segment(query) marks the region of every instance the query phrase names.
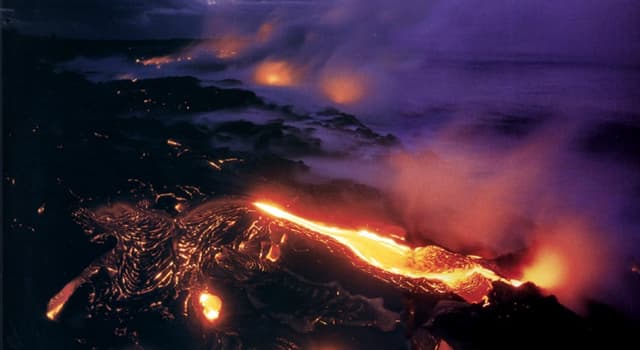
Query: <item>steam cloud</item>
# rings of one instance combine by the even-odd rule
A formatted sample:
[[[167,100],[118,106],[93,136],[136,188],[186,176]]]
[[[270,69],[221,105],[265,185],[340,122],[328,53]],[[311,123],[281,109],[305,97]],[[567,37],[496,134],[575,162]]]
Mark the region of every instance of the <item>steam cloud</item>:
[[[356,179],[376,186],[389,193],[394,210],[414,240],[435,242],[456,250],[490,257],[524,250],[522,274],[558,296],[561,301],[579,310],[585,299],[607,295],[629,309],[639,308],[620,285],[636,252],[630,248],[638,245],[637,223],[623,215],[634,202],[629,194],[637,190],[636,170],[622,164],[594,158],[580,150],[580,141],[588,130],[604,120],[626,120],[639,108],[632,91],[640,81],[637,70],[622,70],[640,57],[640,30],[634,23],[638,16],[637,4],[624,0],[604,3],[533,1],[510,2],[450,1],[409,1],[397,3],[358,0],[317,5],[305,15],[309,5],[268,12],[260,23],[273,27],[257,46],[242,54],[248,69],[265,61],[285,62],[300,75],[295,85],[297,104],[332,104],[366,119],[370,125],[395,130],[406,146],[383,160],[364,161],[362,167],[344,167],[344,161],[309,160],[316,171]],[[260,32],[259,27],[243,29],[248,32]]]
[[[419,153],[400,153],[390,157],[390,178],[384,180],[404,225],[417,241],[433,241],[459,251],[493,256],[525,250],[523,275],[556,294],[563,302],[580,310],[582,300],[611,292],[610,287],[616,286],[630,265],[638,237],[631,220],[623,214],[634,201],[628,194],[634,191],[633,173],[619,165],[599,163],[582,156],[573,149],[576,134],[564,124],[555,122],[510,149],[453,146],[456,141],[469,144],[469,140],[461,139],[459,126],[444,132],[429,150]]]
[[[211,7],[202,36],[213,37],[233,33],[259,40],[239,52],[240,64],[231,69],[229,76],[243,75],[245,81],[251,82],[255,63],[266,61],[285,61],[302,74],[295,90],[306,92],[291,98],[291,92],[280,92],[296,102],[305,101],[310,105],[338,105],[344,110],[377,119],[392,119],[399,115],[422,114],[434,105],[473,103],[491,96],[496,101],[507,99],[516,103],[523,98],[531,99],[538,92],[538,99],[558,99],[567,86],[557,81],[557,76],[546,76],[532,66],[543,63],[569,64],[578,67],[578,71],[566,71],[563,78],[588,81],[584,85],[577,83],[571,96],[566,96],[561,103],[585,104],[582,96],[595,80],[603,78],[597,73],[579,69],[593,64],[618,65],[634,65],[640,57],[640,29],[636,24],[640,18],[640,6],[632,1],[590,2],[575,0],[561,2],[545,1],[494,1],[490,3],[472,0],[442,1],[404,1],[391,5],[385,1],[348,0],[323,2],[315,1],[285,2],[221,2]],[[522,91],[529,96],[514,96],[512,90],[531,89],[530,79],[536,80],[533,85],[547,84],[547,91]],[[502,68],[491,77],[478,69],[493,69],[500,64]],[[616,84],[617,78],[605,77],[604,85]],[[631,79],[624,78],[625,84],[634,84]],[[265,33],[264,25],[271,29]]]

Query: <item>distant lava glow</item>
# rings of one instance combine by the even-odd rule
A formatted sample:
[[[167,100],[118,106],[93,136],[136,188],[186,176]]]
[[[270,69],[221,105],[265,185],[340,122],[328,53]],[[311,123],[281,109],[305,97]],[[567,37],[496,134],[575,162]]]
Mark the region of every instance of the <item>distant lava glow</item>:
[[[256,41],[260,43],[262,43],[266,42],[272,37],[275,27],[274,23],[268,22],[264,22],[258,29],[256,33]]]
[[[392,239],[364,230],[356,230],[327,226],[323,224],[296,216],[277,207],[263,202],[257,202],[253,204],[262,211],[272,216],[334,240],[347,248],[362,262],[388,273],[414,279],[423,279],[442,283],[450,290],[470,302],[480,302],[490,289],[492,281],[501,281],[517,287],[521,282],[504,278],[470,258],[465,256],[449,252],[442,248],[433,245],[424,247],[413,248],[399,243]]]
[[[200,294],[198,301],[202,309],[203,316],[209,321],[214,321],[219,318],[222,305],[222,300],[217,296],[205,291]]]
[[[297,72],[290,64],[285,61],[266,61],[259,64],[256,68],[254,74],[254,79],[258,84],[272,86],[290,86],[297,83]]]
[[[249,40],[240,36],[226,36],[219,39],[207,43],[208,50],[213,52],[216,57],[220,59],[229,59],[235,57],[244,51],[249,44]]]
[[[147,59],[136,59],[136,63],[141,64],[144,66],[154,66],[159,69],[164,65],[171,64],[175,62],[191,61],[192,57],[190,56],[180,56],[174,57],[172,56],[167,55],[163,56],[152,57]]]
[[[158,57],[154,57],[142,60],[137,60],[137,62],[145,66],[153,65],[158,66],[171,63],[175,60],[170,56],[156,56]]]
[[[325,78],[321,83],[321,89],[325,96],[333,102],[337,104],[348,104],[358,102],[364,95],[364,80],[361,76],[352,74],[337,74],[337,75]]]

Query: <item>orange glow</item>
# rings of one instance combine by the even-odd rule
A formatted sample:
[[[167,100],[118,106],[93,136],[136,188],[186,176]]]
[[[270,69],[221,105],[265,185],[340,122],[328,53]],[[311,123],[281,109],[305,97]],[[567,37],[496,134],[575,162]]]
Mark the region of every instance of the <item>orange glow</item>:
[[[173,147],[180,147],[182,146],[181,143],[175,140],[171,139],[167,139],[166,144]]]
[[[531,281],[549,293],[555,295],[562,304],[578,312],[587,312],[585,301],[593,297],[593,292],[602,286],[602,282],[607,280],[610,276],[611,269],[618,267],[612,264],[613,246],[581,218],[571,217],[566,217],[561,221],[556,222],[551,225],[540,226],[540,231],[528,259],[522,268],[522,277]]]
[[[436,350],[454,350],[454,348],[443,339],[441,339],[436,348]]]
[[[274,24],[270,22],[264,22],[259,28],[256,34],[256,41],[260,43],[263,43],[269,40],[271,37],[275,28]]]
[[[321,88],[324,94],[333,102],[339,104],[350,104],[359,101],[364,95],[364,78],[358,75],[346,73],[348,74],[341,74],[324,79],[321,84]]]
[[[49,320],[56,320],[59,314],[69,299],[80,285],[82,280],[76,278],[65,285],[62,290],[61,290],[48,302],[46,316]]]
[[[48,310],[46,314],[46,317],[50,320],[56,320],[57,317],[60,312],[64,306],[64,303],[58,303],[60,304],[56,304],[49,309]]]
[[[217,170],[222,170],[221,166],[219,165],[214,161],[212,161],[210,160],[206,162],[213,168]]]
[[[191,56],[174,56],[166,55],[164,56],[159,56],[146,59],[136,59],[136,63],[141,64],[145,66],[156,66],[156,68],[161,68],[162,65],[173,63],[176,62],[189,61],[193,60]]]
[[[295,84],[297,80],[297,75],[294,69],[285,61],[267,61],[258,65],[254,74],[254,80],[259,84],[273,86],[290,86]]]
[[[114,77],[118,80],[129,80],[133,82],[137,81],[136,77],[133,74],[129,73],[121,73],[123,74],[119,74]],[[119,89],[117,93],[118,94],[120,94]]]
[[[222,59],[227,59],[235,57],[239,54],[247,47],[249,43],[247,39],[237,36],[226,36],[216,40],[212,44],[212,49],[216,57]]]
[[[253,204],[265,213],[334,240],[346,247],[361,261],[385,272],[414,279],[423,279],[437,281],[445,285],[452,291],[470,302],[480,302],[491,288],[490,281],[501,281],[518,287],[522,282],[502,278],[493,271],[464,256],[449,252],[435,245],[413,248],[400,243],[392,239],[364,230],[354,230],[329,226],[293,215],[277,207],[261,202],[257,202]]]
[[[181,202],[174,204],[174,209],[179,213],[184,211],[187,207],[187,205]]]
[[[561,252],[550,247],[542,247],[536,254],[531,264],[523,269],[523,278],[530,281],[543,288],[548,289],[552,289],[560,287],[567,278],[567,262]]]
[[[213,294],[209,293],[205,291],[200,294],[199,299],[199,303],[202,307],[202,311],[205,318],[209,321],[213,321],[219,318],[222,306],[222,302],[221,298]]]
[[[166,64],[172,63],[174,60],[171,56],[157,56],[159,57],[154,57],[147,59],[141,60],[137,60],[137,63],[139,63],[145,66],[153,65],[158,66],[160,66]]]

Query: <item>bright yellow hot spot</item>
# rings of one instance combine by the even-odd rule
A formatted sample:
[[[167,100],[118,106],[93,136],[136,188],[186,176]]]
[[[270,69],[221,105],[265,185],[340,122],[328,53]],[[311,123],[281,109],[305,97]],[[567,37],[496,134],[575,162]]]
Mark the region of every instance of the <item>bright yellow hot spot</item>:
[[[430,246],[413,248],[399,243],[392,239],[364,230],[354,230],[329,226],[299,217],[272,205],[256,201],[255,206],[264,212],[272,216],[289,222],[321,235],[329,237],[348,248],[358,258],[365,263],[392,274],[400,275],[410,278],[422,278],[441,282],[463,298],[473,302],[480,302],[490,287],[490,281],[502,281],[518,287],[522,282],[502,278],[493,271],[465,256],[449,252],[437,246]],[[487,283],[480,283],[479,280],[485,280]]]
[[[222,301],[221,298],[213,294],[206,292],[202,292],[199,297],[199,302],[202,307],[202,311],[205,318],[210,321],[213,321],[219,318],[222,305]]]
[[[46,316],[49,320],[56,320],[57,317],[60,312],[64,306],[63,302],[55,305],[52,308],[47,311]]]

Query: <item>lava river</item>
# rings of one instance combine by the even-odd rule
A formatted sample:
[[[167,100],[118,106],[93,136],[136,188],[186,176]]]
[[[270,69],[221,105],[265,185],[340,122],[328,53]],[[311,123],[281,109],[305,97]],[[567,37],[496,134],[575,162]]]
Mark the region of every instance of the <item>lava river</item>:
[[[336,243],[340,245],[353,255],[361,263],[356,265],[383,279],[388,274],[400,277],[413,286],[420,285],[423,281],[438,292],[450,292],[456,294],[469,302],[475,303],[486,299],[487,294],[492,288],[492,282],[499,281],[518,287],[523,282],[502,277],[488,267],[484,266],[475,258],[451,252],[434,245],[413,248],[381,235],[365,230],[355,230],[330,226],[294,215],[276,206],[262,202],[255,202],[254,205],[263,212],[288,224],[296,225],[317,235],[316,237],[329,244]]]

